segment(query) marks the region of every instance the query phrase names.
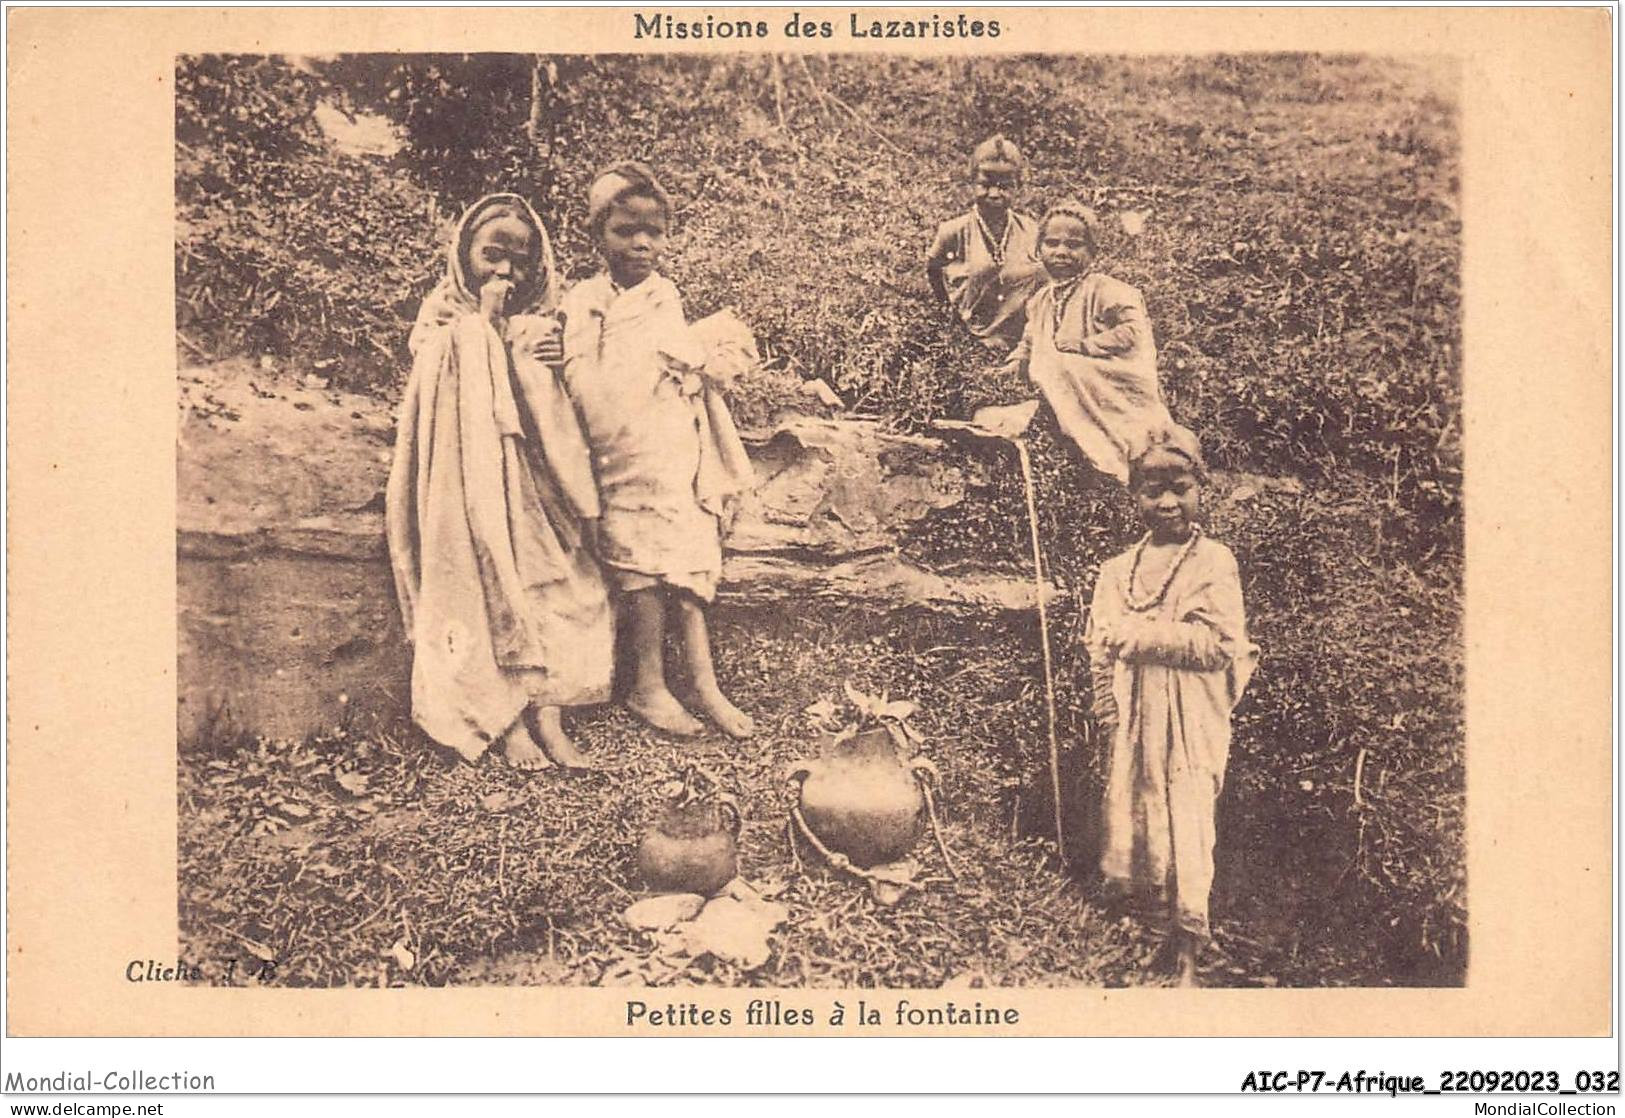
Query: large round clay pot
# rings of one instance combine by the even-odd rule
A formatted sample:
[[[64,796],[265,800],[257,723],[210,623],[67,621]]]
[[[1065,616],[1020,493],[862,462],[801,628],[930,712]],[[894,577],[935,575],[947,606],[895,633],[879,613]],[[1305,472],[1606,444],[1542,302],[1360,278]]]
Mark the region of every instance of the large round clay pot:
[[[892,733],[882,727],[833,742],[820,759],[796,763],[789,776],[801,780],[800,809],[808,828],[832,851],[839,852],[862,868],[898,861],[910,851],[922,836],[926,821],[922,780],[935,780],[936,770],[926,758],[904,758]]]
[[[637,866],[645,887],[657,892],[694,893],[711,897],[737,875],[737,838],[741,823],[739,809],[731,797],[720,795],[701,799],[682,799],[670,805],[642,840],[637,855]]]

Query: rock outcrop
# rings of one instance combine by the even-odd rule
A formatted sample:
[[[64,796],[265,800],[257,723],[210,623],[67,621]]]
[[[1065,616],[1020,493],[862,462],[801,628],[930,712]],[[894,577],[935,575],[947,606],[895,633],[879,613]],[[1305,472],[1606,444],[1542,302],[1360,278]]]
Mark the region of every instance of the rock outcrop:
[[[331,389],[317,378],[294,379],[242,363],[183,369],[179,377],[178,494],[179,727],[184,739],[229,725],[275,736],[295,736],[343,723],[356,709],[402,708],[408,699],[409,654],[399,620],[383,533],[383,494],[393,444],[393,415],[381,401]],[[933,439],[893,435],[864,420],[794,418],[745,439],[758,475],[758,490],[742,505],[729,533],[719,608],[812,599],[967,612],[1032,609],[1035,592],[1029,583],[997,573],[934,574],[900,553],[897,542],[911,523],[961,502],[979,466]]]

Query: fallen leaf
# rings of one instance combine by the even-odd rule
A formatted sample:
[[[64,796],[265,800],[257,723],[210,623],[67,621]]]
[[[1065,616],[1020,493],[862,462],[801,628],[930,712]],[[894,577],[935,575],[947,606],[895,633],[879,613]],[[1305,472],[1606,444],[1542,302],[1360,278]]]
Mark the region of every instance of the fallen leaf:
[[[353,796],[359,797],[365,793],[368,787],[368,779],[366,775],[358,772],[348,771],[335,774],[334,780],[347,792]]]
[[[499,813],[507,811],[519,801],[520,797],[510,791],[500,790],[482,797],[480,801],[482,807],[488,812]]]
[[[258,959],[264,962],[276,962],[276,954],[272,949],[256,941],[244,936],[239,935],[238,938],[248,951]]]
[[[771,956],[768,935],[788,918],[788,909],[779,904],[764,902],[757,904],[744,903],[731,897],[718,897],[707,903],[697,918],[678,927],[688,952],[695,956],[710,954],[721,960],[733,963],[747,972],[765,964]]]
[[[868,871],[871,876],[869,883],[871,894],[878,903],[889,906],[899,903],[912,890],[920,887],[914,878],[919,870],[919,864],[910,858],[875,866]]]
[[[307,805],[289,802],[285,802],[278,805],[277,810],[284,815],[294,819],[304,820],[310,816],[311,810]]]
[[[416,959],[413,953],[407,946],[403,938],[396,941],[389,950],[390,955],[400,967],[404,971],[410,972],[415,966]]]
[[[659,895],[641,900],[628,907],[622,914],[622,918],[629,927],[642,930],[666,930],[681,922],[691,920],[699,914],[706,900],[698,894],[684,893]]]
[[[1145,211],[1123,211],[1119,216],[1119,221],[1124,232],[1130,236],[1139,236],[1144,230],[1148,215]]]
[[[1039,400],[1033,399],[1014,405],[988,406],[977,409],[972,415],[971,424],[979,433],[1005,439],[1016,439],[1024,433],[1039,410]]]

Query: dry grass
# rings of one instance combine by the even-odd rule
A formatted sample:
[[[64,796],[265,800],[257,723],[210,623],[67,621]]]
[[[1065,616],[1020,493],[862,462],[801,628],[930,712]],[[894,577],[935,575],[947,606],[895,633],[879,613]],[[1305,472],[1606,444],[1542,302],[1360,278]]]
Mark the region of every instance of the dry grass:
[[[791,910],[767,965],[750,974],[704,959],[665,981],[776,986],[1113,985],[1158,980],[1144,971],[1158,933],[1132,919],[1111,917],[1092,904],[1084,885],[1057,867],[1052,842],[1012,833],[1044,793],[1037,659],[1025,626],[956,626],[923,616],[879,622],[859,612],[827,611],[816,616],[734,616],[719,626],[729,686],[758,719],[759,738],[740,746],[713,737],[682,745],[647,731],[616,707],[587,712],[573,724],[582,743],[607,766],[601,773],[522,776],[491,760],[465,765],[395,727],[350,728],[307,743],[221,742],[183,754],[180,775],[182,947],[187,958],[264,953],[278,958],[280,983],[312,986],[424,983],[603,983],[653,952],[651,939],[622,925],[618,915],[637,894],[631,855],[659,805],[660,786],[685,762],[703,764],[736,792],[744,810],[740,871]],[[805,706],[838,695],[840,681],[920,701],[917,724],[944,775],[944,833],[964,876],[952,881],[928,840],[916,851],[929,887],[894,907],[880,906],[853,881],[811,863],[797,872],[787,847],[785,765],[812,747]],[[1375,980],[1375,976],[1267,966],[1269,951],[1225,918],[1226,897],[1218,898],[1218,942],[1206,961],[1206,979],[1216,985]]]

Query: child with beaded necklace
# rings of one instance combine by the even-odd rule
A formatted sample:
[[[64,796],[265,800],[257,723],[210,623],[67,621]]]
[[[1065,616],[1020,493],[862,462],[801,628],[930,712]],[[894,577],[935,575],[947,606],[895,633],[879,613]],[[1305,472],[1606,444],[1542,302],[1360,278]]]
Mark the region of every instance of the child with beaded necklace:
[[[1098,221],[1093,211],[1073,200],[1052,205],[1038,226],[1038,253],[1051,282],[1027,302],[1025,332],[999,374],[1005,376],[1024,374],[1038,387],[1055,414],[1058,424],[1095,469],[1127,484],[1130,461],[1144,450],[1149,434],[1171,422],[1160,392],[1153,335],[1143,296],[1137,289],[1108,275],[1087,270],[1098,254]]]
[[[1203,535],[1196,519],[1205,468],[1198,441],[1191,432],[1171,424],[1152,434],[1132,465],[1129,486],[1149,531],[1134,547],[1103,564],[1094,589],[1085,635],[1093,682],[1093,716],[1110,743],[1101,868],[1108,892],[1122,897],[1139,886],[1168,906],[1171,928],[1167,945],[1180,985],[1196,985],[1196,952],[1209,935],[1208,905],[1213,876],[1216,800],[1222,786],[1231,738],[1231,713],[1254,671],[1259,650],[1248,640],[1239,574],[1234,556],[1226,546]]]
[[[1006,355],[1022,335],[1024,305],[1046,278],[1036,255],[1037,224],[1034,218],[1014,208],[1025,163],[1019,149],[1002,135],[995,135],[973,150],[969,167],[974,203],[969,211],[940,225],[927,255],[927,279],[936,298],[951,309],[983,346],[997,356]]]

